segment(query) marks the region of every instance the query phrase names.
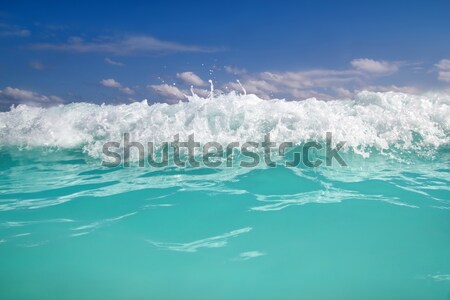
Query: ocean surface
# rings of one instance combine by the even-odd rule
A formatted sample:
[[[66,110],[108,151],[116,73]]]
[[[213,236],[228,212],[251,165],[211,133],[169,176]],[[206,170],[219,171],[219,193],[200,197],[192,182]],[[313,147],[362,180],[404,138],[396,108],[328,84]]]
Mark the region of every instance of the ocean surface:
[[[186,102],[173,105],[140,103],[113,106],[79,103],[47,108],[39,108],[22,105],[0,114],[0,299],[375,299],[450,299],[450,95],[438,94],[412,95],[392,92],[384,93],[361,92],[353,99],[342,99],[328,102],[310,99],[304,101],[262,100],[253,95],[227,94],[204,99],[194,95]],[[136,152],[131,157],[131,167],[101,167],[103,143],[120,140],[125,132],[135,141],[160,143],[173,141],[173,136],[178,133],[181,141],[193,132],[200,143],[261,141],[268,132],[276,143],[290,141],[300,147],[309,141],[323,142],[326,132],[332,132],[334,141],[346,141],[341,153],[348,166],[332,165],[286,167],[283,162],[292,152],[277,158],[276,168],[260,164],[252,169],[239,166],[209,168],[205,166],[180,168],[172,164],[164,168],[138,167]],[[238,152],[232,156],[236,162],[247,159]]]

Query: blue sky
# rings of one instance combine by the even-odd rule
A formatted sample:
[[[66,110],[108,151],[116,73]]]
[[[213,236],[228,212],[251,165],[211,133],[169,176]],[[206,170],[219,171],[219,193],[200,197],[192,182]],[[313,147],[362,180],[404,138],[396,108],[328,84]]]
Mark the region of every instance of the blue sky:
[[[0,7],[0,109],[5,110],[12,104],[25,103],[43,105],[81,101],[100,103],[126,103],[143,100],[172,103],[185,99],[184,94],[189,94],[191,84],[198,95],[208,95],[209,80],[213,80],[217,93],[241,89],[236,80],[240,80],[247,92],[256,94],[263,98],[279,97],[294,100],[315,97],[326,99],[352,97],[356,91],[364,89],[379,91],[390,90],[417,93],[431,90],[448,91],[450,87],[450,1],[239,1],[231,2],[207,1],[154,1],[142,2],[124,1],[120,3],[84,1],[4,1]]]

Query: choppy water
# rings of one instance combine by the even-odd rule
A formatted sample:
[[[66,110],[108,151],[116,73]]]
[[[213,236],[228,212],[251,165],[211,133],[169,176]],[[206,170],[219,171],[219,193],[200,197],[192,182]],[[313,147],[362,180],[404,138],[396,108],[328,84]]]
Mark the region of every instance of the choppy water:
[[[304,102],[264,101],[252,96],[227,95],[212,99],[192,98],[190,102],[171,106],[141,103],[125,106],[102,106],[80,104],[44,109],[22,106],[0,115],[0,299],[192,299],[448,299],[450,295],[450,204],[449,97],[444,95],[415,96],[391,93],[361,93],[357,99],[326,102],[311,100]],[[270,132],[276,141],[288,140],[300,143],[310,140],[321,140],[326,131],[332,131],[336,139],[348,141],[344,157],[349,167],[286,168],[280,164],[276,167],[234,168],[105,168],[100,166],[102,142],[119,139],[123,132],[130,132],[135,139],[145,141],[170,141],[175,132],[185,136],[193,132],[202,141],[246,141]]]

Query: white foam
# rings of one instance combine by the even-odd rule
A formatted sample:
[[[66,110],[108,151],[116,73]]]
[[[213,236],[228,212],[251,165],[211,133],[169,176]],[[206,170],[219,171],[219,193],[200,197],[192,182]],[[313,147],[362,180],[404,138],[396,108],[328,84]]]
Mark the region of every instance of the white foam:
[[[93,157],[102,157],[102,147],[105,142],[122,140],[123,133],[129,132],[132,140],[144,143],[172,141],[175,134],[180,134],[180,140],[187,139],[188,135],[194,133],[197,141],[204,143],[211,141],[216,141],[226,144],[232,141],[246,142],[253,141],[261,142],[265,133],[271,133],[272,140],[279,142],[290,141],[299,143],[310,140],[323,140],[327,131],[332,132],[334,141],[346,141],[346,147],[365,155],[368,147],[381,150],[391,148],[396,148],[413,151],[423,148],[435,149],[441,146],[450,144],[450,95],[438,94],[414,95],[393,92],[379,93],[362,91],[352,100],[321,101],[313,98],[302,101],[263,100],[254,95],[232,93],[204,98],[194,95],[189,97],[189,102],[182,102],[173,105],[163,104],[150,105],[145,101],[124,105],[100,105],[85,103],[76,103],[47,108],[42,108],[20,105],[8,112],[0,112],[0,146],[76,148],[81,148]]]

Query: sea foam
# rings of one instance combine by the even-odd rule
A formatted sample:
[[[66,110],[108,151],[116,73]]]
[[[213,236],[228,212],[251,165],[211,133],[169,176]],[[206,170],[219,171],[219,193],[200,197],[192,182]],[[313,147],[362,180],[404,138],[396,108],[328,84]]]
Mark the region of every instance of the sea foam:
[[[196,95],[188,97],[188,101],[170,105],[161,103],[149,104],[146,100],[129,104],[115,105],[100,105],[88,103],[75,103],[45,108],[20,105],[0,114],[0,147],[32,148],[37,147],[64,148],[80,148],[94,158],[102,157],[102,147],[105,142],[122,140],[123,133],[128,132],[134,141],[159,143],[173,141],[174,134],[180,134],[180,140],[187,139],[188,135],[194,133],[196,140],[202,143],[213,141],[222,143],[254,141],[261,142],[265,134],[270,133],[272,141],[281,142],[287,141],[299,143],[312,140],[319,141],[324,139],[326,132],[332,132],[334,141],[346,141],[344,152],[350,149],[367,157],[369,148],[381,151],[392,149],[416,152],[422,149],[433,150],[449,145],[450,137],[450,95],[440,94],[415,95],[392,92],[381,93],[362,91],[357,94],[354,99],[340,99],[329,101],[323,101],[312,98],[301,101],[289,101],[277,99],[263,100],[254,95],[240,95],[234,92],[203,99]]]

